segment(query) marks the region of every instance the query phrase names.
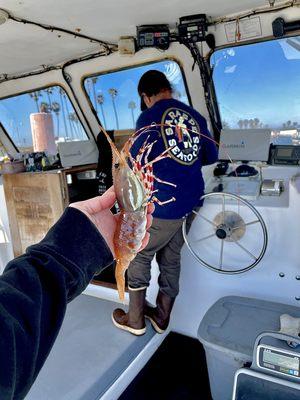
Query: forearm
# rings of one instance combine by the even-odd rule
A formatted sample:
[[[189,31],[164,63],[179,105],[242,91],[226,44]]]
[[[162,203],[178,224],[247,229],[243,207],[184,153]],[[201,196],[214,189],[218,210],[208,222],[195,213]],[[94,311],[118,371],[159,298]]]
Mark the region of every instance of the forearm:
[[[1,400],[12,399],[16,400],[24,398],[50,351],[61,325],[65,312],[67,302],[82,292],[94,274],[112,262],[112,254],[101,236],[88,218],[77,209],[69,208],[59,221],[39,244],[29,247],[26,254],[9,263],[0,279],[0,357],[4,362],[0,374],[0,386]]]

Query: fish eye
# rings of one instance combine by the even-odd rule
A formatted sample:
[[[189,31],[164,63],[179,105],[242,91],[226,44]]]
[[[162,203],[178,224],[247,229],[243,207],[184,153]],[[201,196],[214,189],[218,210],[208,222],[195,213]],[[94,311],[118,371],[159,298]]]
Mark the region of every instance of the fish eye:
[[[114,166],[115,169],[118,169],[120,165],[119,163],[115,163]]]

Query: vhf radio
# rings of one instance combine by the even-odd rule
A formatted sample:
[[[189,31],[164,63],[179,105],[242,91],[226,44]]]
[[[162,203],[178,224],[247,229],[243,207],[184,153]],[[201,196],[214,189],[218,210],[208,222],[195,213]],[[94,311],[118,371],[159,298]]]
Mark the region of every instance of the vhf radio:
[[[207,19],[205,14],[195,14],[197,15],[192,15],[179,18],[178,33],[178,39],[180,43],[188,42],[191,43],[195,43],[201,41],[206,41],[205,33],[207,30]]]

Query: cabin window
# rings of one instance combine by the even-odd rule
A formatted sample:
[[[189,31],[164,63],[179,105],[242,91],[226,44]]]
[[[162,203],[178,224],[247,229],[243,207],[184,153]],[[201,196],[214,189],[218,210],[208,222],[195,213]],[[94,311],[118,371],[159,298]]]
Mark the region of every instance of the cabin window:
[[[84,79],[84,88],[102,126],[106,129],[111,130],[128,129],[135,128],[136,121],[140,114],[140,99],[137,90],[138,83],[140,78],[147,70],[156,69],[164,73],[171,83],[174,91],[174,97],[187,104],[190,104],[186,88],[184,77],[180,68],[179,64],[172,60],[166,60],[135,67],[133,67],[108,73],[95,75]]]
[[[213,71],[213,77],[223,128],[232,129],[258,129],[269,128],[272,132],[272,143],[277,144],[300,144],[300,36],[296,36],[282,39],[221,49],[214,52],[210,60]]]
[[[80,121],[64,89],[58,85],[45,88],[6,98],[0,99],[0,121],[13,142],[19,150],[24,152],[33,150],[33,133],[32,135],[33,114],[44,113],[51,115],[51,117],[47,116],[47,129],[51,130],[51,134],[53,134],[56,142],[63,141],[89,140]]]

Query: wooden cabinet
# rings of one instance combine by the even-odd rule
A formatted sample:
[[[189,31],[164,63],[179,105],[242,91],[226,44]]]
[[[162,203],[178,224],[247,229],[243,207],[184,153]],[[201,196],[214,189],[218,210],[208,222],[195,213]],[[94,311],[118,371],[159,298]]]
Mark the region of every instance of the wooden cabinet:
[[[66,169],[42,172],[11,174],[3,175],[4,189],[13,247],[14,255],[17,256],[23,254],[28,246],[38,242],[43,238],[49,229],[59,218],[69,203],[69,186],[67,182],[73,180],[66,177],[71,176],[84,171],[93,170],[97,167],[94,165],[83,166]]]

